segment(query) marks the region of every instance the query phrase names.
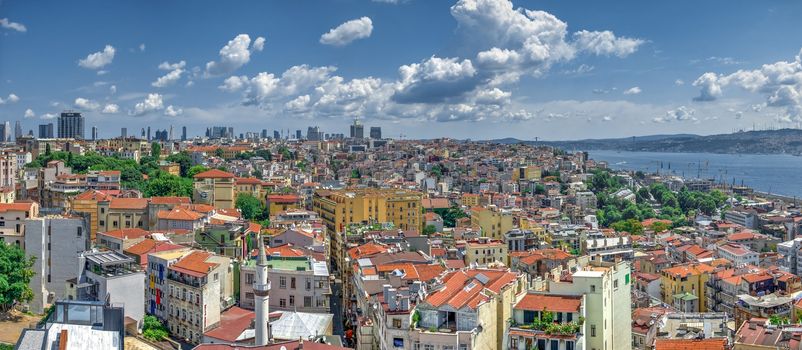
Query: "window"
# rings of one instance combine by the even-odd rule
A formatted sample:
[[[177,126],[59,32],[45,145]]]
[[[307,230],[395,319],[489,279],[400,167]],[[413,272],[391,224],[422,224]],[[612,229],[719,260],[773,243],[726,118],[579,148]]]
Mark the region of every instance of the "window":
[[[305,289],[307,290],[311,290],[311,280],[308,278],[306,278],[305,281]]]
[[[245,298],[248,299],[252,299],[254,298],[254,294],[249,292],[245,293]]]
[[[304,299],[304,307],[311,307],[312,301],[311,302],[312,298],[309,296],[305,296]]]
[[[468,345],[466,344],[459,344],[459,350],[468,350]]]
[[[403,338],[393,338],[393,346],[396,348],[402,348],[404,347],[404,343]]]
[[[283,289],[286,289],[286,277],[282,276],[279,279],[279,287]]]
[[[559,350],[559,340],[551,340],[551,350]]]
[[[214,279],[214,281],[218,281],[219,277],[219,273],[215,273],[213,277]]]
[[[613,282],[613,288],[616,289],[618,288],[618,281],[616,278]]]
[[[402,325],[401,319],[397,318],[395,318],[392,320],[393,326],[393,328],[400,329]]]
[[[246,283],[249,284],[253,284],[254,282],[254,275],[252,274],[247,274],[246,277]]]
[[[596,337],[596,327],[595,325],[591,325],[591,335],[592,337]]]
[[[454,350],[454,346],[452,345],[443,345],[443,350]]]
[[[430,344],[425,344],[424,346],[424,350],[434,350],[434,345]]]
[[[590,291],[591,293],[595,293],[596,291],[596,286],[594,285],[590,285]]]
[[[279,306],[282,307],[286,307],[286,299],[282,298],[279,301]]]
[[[295,306],[295,300],[294,295],[290,295],[289,298],[289,305],[291,306]]]
[[[412,349],[415,350],[420,350],[421,348],[421,343],[419,341],[415,341],[413,344],[413,345]]]
[[[296,279],[295,277],[291,277],[290,282],[290,288],[292,289],[296,289]]]

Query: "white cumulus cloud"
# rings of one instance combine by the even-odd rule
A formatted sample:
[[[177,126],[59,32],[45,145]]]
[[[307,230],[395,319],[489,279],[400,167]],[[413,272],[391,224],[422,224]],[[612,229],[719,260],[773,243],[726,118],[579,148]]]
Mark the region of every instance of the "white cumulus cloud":
[[[611,31],[592,31],[582,30],[573,34],[574,39],[574,43],[578,50],[590,52],[596,55],[602,55],[606,56],[613,55],[620,57],[625,57],[635,52],[639,46],[643,44],[645,40],[623,37],[618,37]]]
[[[634,86],[636,87],[633,87],[624,91],[623,94],[626,95],[634,95],[639,94],[643,91],[638,86]]]
[[[264,43],[264,39],[257,38],[257,43],[251,48],[251,37],[247,34],[239,34],[220,49],[219,54],[220,58],[219,61],[213,61],[207,62],[204,75],[207,77],[227,74],[236,70],[246,64],[250,61],[251,50],[260,51],[263,47]]]
[[[361,17],[361,18],[348,21],[332,29],[328,32],[323,34],[320,38],[320,43],[328,45],[339,46],[344,46],[356,40],[370,37],[373,29],[372,20],[368,17]]]
[[[107,65],[112,63],[116,51],[114,47],[110,45],[106,45],[104,49],[101,51],[89,54],[86,58],[79,60],[79,66],[89,69],[97,70]]]
[[[19,97],[13,93],[10,93],[6,99],[2,99],[4,98],[0,97],[0,105],[10,103],[15,103],[19,101]]]
[[[170,105],[164,110],[164,115],[172,117],[179,116],[179,115],[183,114],[183,109]]]
[[[136,103],[133,110],[129,111],[129,115],[135,116],[139,116],[144,115],[151,112],[164,109],[163,98],[161,94],[155,93],[151,93],[141,102]]]
[[[79,109],[92,111],[97,110],[100,106],[100,104],[94,101],[85,98],[79,97],[74,100],[74,106]]]
[[[29,108],[24,112],[24,118],[34,118],[36,116],[33,110]]]
[[[119,106],[116,104],[106,104],[102,110],[101,113],[106,114],[115,114],[119,112]]]
[[[26,32],[27,30],[26,26],[20,23],[10,21],[8,18],[4,18],[0,19],[0,25],[2,28],[14,30],[20,32]]]

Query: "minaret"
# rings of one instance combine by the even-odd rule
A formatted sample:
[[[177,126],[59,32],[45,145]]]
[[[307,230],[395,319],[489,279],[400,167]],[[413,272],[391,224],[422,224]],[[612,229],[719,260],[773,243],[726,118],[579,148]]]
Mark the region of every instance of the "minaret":
[[[255,306],[255,346],[267,345],[269,340],[269,332],[268,328],[269,322],[269,295],[270,285],[268,281],[268,266],[264,244],[264,241],[260,234],[256,234],[259,241],[258,248],[259,249],[255,272],[255,277],[253,286]]]

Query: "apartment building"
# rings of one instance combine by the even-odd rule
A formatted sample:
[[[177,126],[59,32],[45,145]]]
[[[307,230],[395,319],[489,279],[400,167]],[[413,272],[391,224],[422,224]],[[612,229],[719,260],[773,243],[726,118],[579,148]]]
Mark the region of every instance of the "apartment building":
[[[330,313],[330,297],[332,292],[330,284],[328,267],[324,261],[317,261],[310,257],[305,256],[291,257],[285,257],[270,255],[268,259],[268,279],[271,285],[269,304],[270,310],[277,310],[319,313]],[[255,278],[255,260],[250,259],[241,266],[240,287],[240,306],[247,309],[254,309],[253,283]]]
[[[121,229],[143,227],[148,221],[147,215],[148,199],[142,198],[112,198],[108,201],[98,202],[98,231],[111,231]]]
[[[70,198],[70,209],[88,216],[90,223],[90,240],[95,241],[98,230],[98,217],[99,215],[98,202],[108,202],[113,196],[107,193],[92,189],[91,189]]]
[[[179,246],[169,245],[166,250],[152,252],[147,254],[146,267],[147,291],[145,298],[145,308],[148,313],[155,316],[161,320],[166,320],[168,315],[169,307],[169,287],[167,286],[168,276],[168,268],[172,265],[191,252],[190,248]]]
[[[572,273],[570,281],[550,280],[548,286],[549,294],[571,296],[584,296],[585,320],[583,325],[584,349],[591,350],[605,350],[626,349],[630,348],[632,339],[631,332],[631,269],[628,261],[608,262],[593,260],[586,265],[579,264],[576,271]],[[556,274],[554,278],[559,278],[560,274]]]
[[[107,301],[116,305],[123,305],[125,316],[130,318],[139,323],[143,320],[144,315],[145,287],[145,275],[133,258],[127,256],[115,251],[103,251],[101,252],[86,252],[80,256],[79,263],[80,275],[67,283],[68,299],[95,301]]]
[[[512,213],[504,209],[500,209],[493,205],[486,207],[475,207],[471,208],[471,225],[480,227],[482,231],[482,235],[488,237],[498,240],[502,240],[504,234],[513,229],[513,218]]]
[[[25,248],[25,229],[24,220],[39,216],[39,205],[35,202],[19,202],[17,203],[0,203],[0,241],[6,244],[15,245],[21,248]]]
[[[584,321],[586,317],[584,304],[585,296],[579,295],[572,296],[534,293],[528,293],[519,299],[513,308],[513,316],[506,334],[506,340],[507,348],[516,350],[543,349],[566,350],[585,349],[584,341],[587,334],[584,328]]]
[[[235,207],[235,175],[231,173],[216,169],[212,169],[207,171],[199,173],[194,176],[194,185],[193,203],[208,204],[221,209],[231,209]]]
[[[661,271],[662,297],[664,303],[671,305],[675,305],[682,306],[679,308],[690,312],[704,312],[708,311],[706,299],[706,289],[712,272],[714,269],[711,265],[694,263],[692,264],[671,267]]]
[[[204,332],[219,323],[221,311],[234,303],[230,260],[226,257],[215,256],[211,253],[202,251],[192,251],[167,268],[167,291],[166,295],[168,299],[167,324],[172,334],[183,339],[192,344],[198,344],[202,339]]]
[[[486,266],[489,264],[502,264],[506,266],[508,263],[508,249],[507,244],[500,240],[491,239],[486,237],[481,237],[479,238],[466,241],[464,247],[464,258],[466,265],[474,264],[480,266]]]
[[[34,295],[32,300],[29,304],[31,311],[35,313],[43,313],[45,308],[57,300],[66,298],[67,292],[67,280],[77,278],[79,270],[79,258],[83,252],[89,249],[88,218],[76,216],[49,216],[45,217],[33,217],[22,220],[25,230],[24,243],[26,255],[35,257],[33,269],[34,273],[30,285]]]

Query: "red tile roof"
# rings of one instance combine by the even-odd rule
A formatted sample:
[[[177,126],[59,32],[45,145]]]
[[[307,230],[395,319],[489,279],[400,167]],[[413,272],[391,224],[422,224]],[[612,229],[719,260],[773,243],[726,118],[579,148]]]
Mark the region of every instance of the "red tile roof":
[[[369,242],[360,246],[352,248],[348,250],[348,254],[351,259],[354,260],[367,257],[378,254],[387,252],[388,248],[381,244],[373,242]]]
[[[31,211],[35,203],[31,202],[20,202],[18,203],[0,203],[0,212],[17,211]]]
[[[112,196],[106,193],[99,191],[90,189],[84,192],[73,197],[74,200],[85,200],[102,201],[106,201],[111,200]]]
[[[234,343],[243,332],[249,328],[255,317],[255,312],[247,310],[234,306],[220,314],[220,321],[218,326],[204,333],[204,335],[210,337],[224,341]]]
[[[296,203],[300,201],[300,197],[298,195],[288,194],[280,195],[282,194],[271,194],[267,196],[267,201],[271,203]]]
[[[542,311],[544,310],[554,312],[578,312],[580,311],[582,296],[576,296],[550,295],[542,294],[526,294],[514,307],[514,309],[534,311]]]
[[[187,221],[196,221],[201,219],[205,216],[200,213],[179,207],[175,207],[174,209],[169,211],[165,210],[159,211],[157,214],[158,219],[168,220]]]
[[[167,196],[161,197],[151,197],[150,199],[152,204],[190,204],[191,202],[190,197]]]
[[[516,273],[501,270],[481,269],[472,269],[450,272],[443,277],[443,286],[438,290],[428,296],[424,301],[435,307],[437,307],[447,304],[455,309],[459,309],[466,306],[473,309],[490,299],[481,292],[487,289],[497,294],[507,285],[514,282],[518,276]]]
[[[125,210],[132,209],[145,209],[148,204],[148,199],[142,198],[113,198],[110,200],[109,207],[111,209],[121,209]]]
[[[234,178],[235,176],[234,174],[224,171],[217,169],[212,169],[197,174],[193,177],[196,179],[217,178]]]
[[[196,276],[205,276],[210,270],[219,264],[207,262],[206,261],[212,254],[208,252],[200,251],[194,251],[171,266],[169,268],[174,270]]]
[[[655,340],[655,350],[725,350],[727,347],[727,338],[695,339],[663,339],[659,338]]]
[[[235,184],[240,185],[244,185],[248,184],[255,185],[259,185],[261,184],[261,180],[257,178],[253,177],[249,177],[245,178],[241,177],[237,177],[235,180]]]
[[[217,344],[201,344],[192,349],[195,350],[302,350],[351,350],[353,349],[343,347],[312,342],[313,341],[303,341],[302,347],[300,341],[289,341],[287,342],[280,342],[264,346],[247,346],[239,345]]]

